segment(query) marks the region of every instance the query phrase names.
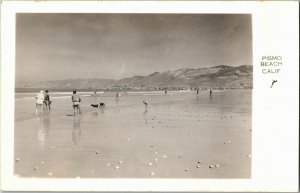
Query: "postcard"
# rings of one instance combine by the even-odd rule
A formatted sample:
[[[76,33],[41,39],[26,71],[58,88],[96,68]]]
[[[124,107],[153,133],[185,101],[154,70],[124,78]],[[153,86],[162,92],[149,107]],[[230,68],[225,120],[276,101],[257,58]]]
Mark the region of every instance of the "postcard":
[[[6,191],[185,191],[298,191],[299,97],[299,5],[297,1],[282,2],[198,1],[149,1],[145,2],[123,1],[3,1],[1,7],[1,190]]]

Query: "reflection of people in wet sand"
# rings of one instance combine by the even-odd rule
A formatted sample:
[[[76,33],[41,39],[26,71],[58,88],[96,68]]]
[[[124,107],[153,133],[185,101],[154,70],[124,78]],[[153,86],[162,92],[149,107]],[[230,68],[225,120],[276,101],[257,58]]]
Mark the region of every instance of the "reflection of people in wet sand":
[[[148,123],[147,118],[148,109],[145,109],[144,113],[143,111],[143,115],[145,120],[146,125]]]
[[[44,101],[43,102],[45,106],[48,110],[51,110],[50,104],[51,106],[52,101],[50,101],[49,91],[47,89],[44,94]]]
[[[147,116],[146,116],[148,112],[148,107],[149,103],[148,102],[144,100],[143,102],[145,106],[145,112],[144,110],[143,114],[145,121],[146,125],[147,123]]]
[[[78,95],[76,90],[73,91],[72,100],[74,112],[74,116],[75,116],[77,115],[78,117],[81,112],[80,109],[80,105],[81,99],[79,95]]]
[[[81,129],[80,125],[81,119],[80,117],[74,117],[73,127],[72,136],[72,140],[74,145],[78,145],[80,141],[81,133]]]
[[[43,89],[42,91],[41,89],[40,93],[37,94],[35,98],[36,100],[36,106],[35,115],[39,114],[38,113],[38,111],[41,116],[43,112],[44,93]]]
[[[40,146],[43,147],[44,147],[46,139],[48,135],[50,126],[50,117],[48,116],[41,116],[39,120],[38,137],[38,141]]]

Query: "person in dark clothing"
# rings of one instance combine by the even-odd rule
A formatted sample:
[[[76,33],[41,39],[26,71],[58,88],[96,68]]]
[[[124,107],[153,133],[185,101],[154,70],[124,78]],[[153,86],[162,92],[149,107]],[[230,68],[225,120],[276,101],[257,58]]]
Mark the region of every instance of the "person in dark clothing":
[[[49,92],[47,89],[44,94],[44,101],[43,102],[47,109],[50,110],[51,110],[51,105],[52,101],[50,99]]]
[[[78,95],[76,90],[73,91],[72,100],[74,112],[74,116],[76,116],[76,113],[78,117],[81,112],[80,109],[80,105],[81,99],[79,95]]]

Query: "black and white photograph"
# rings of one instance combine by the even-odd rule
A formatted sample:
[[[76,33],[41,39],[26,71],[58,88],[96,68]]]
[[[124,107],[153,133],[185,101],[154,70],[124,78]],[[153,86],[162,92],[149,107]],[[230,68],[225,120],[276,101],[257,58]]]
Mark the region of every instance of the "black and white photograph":
[[[12,191],[187,191],[295,191],[297,186],[298,156],[299,72],[299,29],[298,20],[299,8],[295,2],[154,2],[99,2],[32,2],[7,1],[1,4],[1,144],[1,190]]]
[[[19,13],[16,19],[16,51],[15,140],[15,156],[14,173],[21,177],[66,178],[246,178],[251,178],[251,134],[252,60],[252,34],[250,14],[91,14]]]

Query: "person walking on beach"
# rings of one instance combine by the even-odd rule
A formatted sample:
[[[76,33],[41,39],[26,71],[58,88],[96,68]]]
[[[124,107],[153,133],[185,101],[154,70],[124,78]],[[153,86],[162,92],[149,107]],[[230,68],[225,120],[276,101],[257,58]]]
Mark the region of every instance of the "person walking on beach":
[[[212,96],[212,90],[211,88],[209,92],[210,96],[211,98]]]
[[[50,101],[49,91],[47,89],[44,94],[44,101],[43,101],[45,105],[48,110],[51,110],[50,104],[51,106],[52,101]]]
[[[197,88],[197,96],[199,93],[199,88]]]
[[[44,91],[42,90],[36,95],[35,100],[36,98],[36,106],[35,115],[39,114],[38,113],[38,111],[41,116],[43,112],[44,93]]]
[[[80,105],[81,99],[79,95],[78,95],[76,90],[73,91],[72,100],[74,112],[74,116],[75,116],[77,115],[78,117],[81,112],[80,109]]]
[[[121,95],[118,91],[116,95],[116,100],[119,101],[119,100],[121,96]]]
[[[167,90],[165,90],[165,95],[167,95]]]

